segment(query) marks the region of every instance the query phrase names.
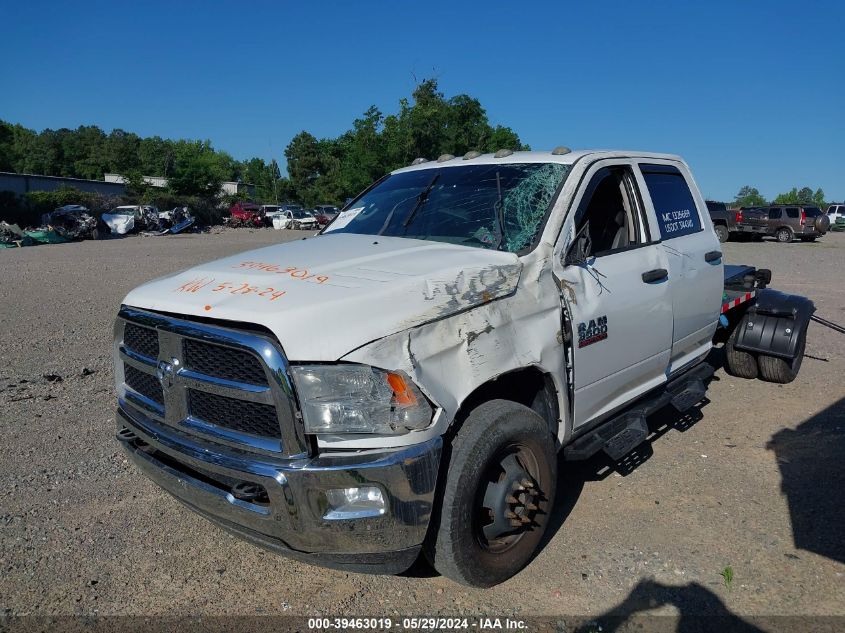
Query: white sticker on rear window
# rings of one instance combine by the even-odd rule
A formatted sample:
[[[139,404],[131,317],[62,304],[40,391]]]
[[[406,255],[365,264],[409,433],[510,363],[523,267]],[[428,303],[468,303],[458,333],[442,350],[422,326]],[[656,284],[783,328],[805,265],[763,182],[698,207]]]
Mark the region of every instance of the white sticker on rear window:
[[[358,207],[342,211],[335,220],[325,229],[324,233],[326,233],[343,228],[349,224],[365,207]]]

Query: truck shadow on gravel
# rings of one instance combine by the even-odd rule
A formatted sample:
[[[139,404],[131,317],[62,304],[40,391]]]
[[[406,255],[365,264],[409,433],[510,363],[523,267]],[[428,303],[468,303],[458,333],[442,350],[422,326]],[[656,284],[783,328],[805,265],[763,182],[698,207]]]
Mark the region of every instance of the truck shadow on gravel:
[[[654,632],[670,631],[680,633],[715,631],[752,633],[765,630],[739,617],[729,610],[721,598],[711,590],[696,582],[681,586],[670,586],[651,579],[641,580],[623,601],[599,616],[574,629],[576,633],[626,631],[640,630]],[[677,615],[649,615],[648,611],[671,605],[677,610]]]
[[[786,497],[789,509],[795,547],[826,557],[845,564],[845,538],[842,533],[845,522],[845,506],[842,502],[842,493],[845,485],[845,397],[835,403],[800,424],[794,429],[782,429],[773,435],[767,446],[775,455],[782,479],[781,491]]]

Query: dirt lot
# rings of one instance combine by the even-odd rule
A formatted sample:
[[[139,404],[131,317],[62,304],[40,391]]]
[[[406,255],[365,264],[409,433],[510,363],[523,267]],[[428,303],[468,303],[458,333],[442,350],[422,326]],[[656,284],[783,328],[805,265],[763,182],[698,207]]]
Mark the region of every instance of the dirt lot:
[[[221,256],[302,236],[288,231],[230,231],[149,239],[140,237],[0,251],[0,610],[7,614],[343,614],[601,614],[624,602],[618,612],[653,608],[672,614],[845,614],[845,337],[811,324],[805,362],[797,382],[783,386],[732,378],[719,370],[699,414],[655,419],[653,440],[619,465],[596,459],[578,466],[561,465],[559,509],[545,547],[525,572],[492,590],[471,590],[439,577],[422,565],[402,577],[373,577],[320,569],[281,558],[234,539],[188,511],[145,479],[126,461],[115,439],[111,359],[111,324],[122,297],[140,282]],[[777,288],[811,296],[823,317],[845,322],[845,234],[831,234],[815,244],[725,243],[726,260],[772,268]],[[734,573],[730,591],[719,574],[729,565]]]

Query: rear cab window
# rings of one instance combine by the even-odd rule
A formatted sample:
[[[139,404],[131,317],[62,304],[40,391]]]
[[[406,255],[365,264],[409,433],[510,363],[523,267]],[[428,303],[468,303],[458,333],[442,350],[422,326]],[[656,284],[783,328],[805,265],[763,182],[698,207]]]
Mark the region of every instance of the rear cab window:
[[[698,209],[685,177],[677,168],[669,165],[647,164],[639,164],[640,168],[654,207],[662,240],[667,240],[699,232],[702,228]]]

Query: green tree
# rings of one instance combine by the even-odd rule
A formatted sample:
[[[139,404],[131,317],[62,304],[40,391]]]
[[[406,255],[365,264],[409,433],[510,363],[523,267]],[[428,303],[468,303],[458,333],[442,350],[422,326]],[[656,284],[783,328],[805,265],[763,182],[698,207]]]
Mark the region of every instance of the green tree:
[[[745,185],[741,188],[737,194],[734,201],[734,205],[738,207],[746,207],[763,206],[767,204],[766,200],[760,193],[757,188]]]
[[[14,134],[12,126],[4,121],[0,120],[0,171],[14,171],[14,158],[13,154],[14,148]]]
[[[789,191],[778,195],[773,202],[776,204],[791,204],[824,207],[826,204],[823,190],[819,188],[814,192],[811,188],[806,186],[799,189],[795,186]]]
[[[208,198],[217,196],[227,175],[224,167],[211,148],[209,142],[180,142],[176,148],[172,175],[168,179],[168,188],[177,195],[198,196]]]
[[[287,168],[291,184],[296,196],[305,204],[309,204],[316,195],[315,187],[321,172],[320,148],[317,138],[304,130],[294,137],[284,151],[287,162]]]

